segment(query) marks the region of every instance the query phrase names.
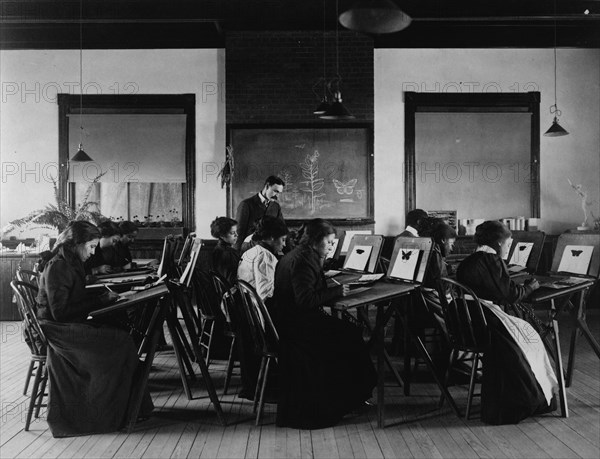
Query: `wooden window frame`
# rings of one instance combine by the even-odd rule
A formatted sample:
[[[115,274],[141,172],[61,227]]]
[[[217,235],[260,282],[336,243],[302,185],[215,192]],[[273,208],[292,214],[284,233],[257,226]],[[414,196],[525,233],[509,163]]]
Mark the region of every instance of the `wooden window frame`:
[[[539,106],[541,97],[539,92],[517,93],[426,93],[404,92],[405,108],[405,162],[404,166],[405,180],[405,214],[416,207],[415,158],[416,160],[415,116],[417,112],[454,113],[531,113],[530,176],[530,195],[531,217],[540,218],[540,119]]]
[[[184,227],[191,231],[195,231],[195,123],[195,94],[161,95],[83,95],[57,94],[57,100],[59,111],[59,147],[58,160],[60,165],[65,165],[75,152],[69,152],[69,115],[85,114],[186,114],[185,166],[186,182],[182,184],[182,220]],[[66,174],[59,174],[59,191],[61,198],[67,200],[70,206],[75,206],[75,183],[69,183]]]

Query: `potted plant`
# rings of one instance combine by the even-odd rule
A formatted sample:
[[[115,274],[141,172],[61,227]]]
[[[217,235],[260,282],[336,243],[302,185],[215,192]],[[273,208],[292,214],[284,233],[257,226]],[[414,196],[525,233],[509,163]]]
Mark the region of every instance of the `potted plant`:
[[[86,191],[83,197],[82,202],[73,208],[69,203],[61,198],[56,180],[52,179],[56,204],[47,204],[44,208],[33,211],[26,216],[22,218],[11,221],[10,224],[16,227],[22,227],[34,224],[55,229],[60,233],[66,228],[70,221],[77,220],[85,220],[97,224],[105,218],[98,209],[98,202],[88,201],[94,185],[104,173],[102,173],[93,179]]]

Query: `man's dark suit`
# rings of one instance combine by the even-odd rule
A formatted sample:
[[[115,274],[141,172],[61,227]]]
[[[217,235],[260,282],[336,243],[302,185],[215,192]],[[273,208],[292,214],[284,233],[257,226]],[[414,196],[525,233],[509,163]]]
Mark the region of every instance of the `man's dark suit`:
[[[263,204],[257,193],[255,195],[240,202],[237,210],[236,219],[238,223],[238,238],[235,247],[239,250],[246,237],[250,234],[254,232],[255,221],[265,215],[271,216],[284,220],[279,203],[272,201],[268,202],[267,205]]]

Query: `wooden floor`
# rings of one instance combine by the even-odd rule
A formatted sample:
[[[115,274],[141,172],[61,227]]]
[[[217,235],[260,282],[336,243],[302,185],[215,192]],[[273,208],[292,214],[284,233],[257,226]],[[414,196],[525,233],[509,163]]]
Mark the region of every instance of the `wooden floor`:
[[[22,395],[25,373],[29,360],[28,348],[22,341],[18,322],[2,322],[1,327],[0,360],[1,387],[0,457],[101,457],[112,458],[141,457],[158,458],[181,457],[229,458],[256,457],[372,458],[393,457],[438,458],[515,457],[600,458],[600,363],[584,339],[579,340],[573,385],[568,390],[571,417],[565,419],[552,414],[526,420],[517,425],[489,426],[476,419],[466,421],[455,416],[448,407],[437,410],[438,391],[435,385],[429,382],[425,371],[420,375],[421,382],[414,383],[411,397],[404,397],[400,389],[393,386],[391,380],[387,389],[387,428],[376,428],[376,407],[366,407],[364,411],[348,417],[337,427],[312,431],[278,428],[274,426],[274,405],[267,405],[263,427],[254,427],[251,403],[231,395],[221,397],[229,426],[221,427],[200,383],[195,384],[195,400],[187,400],[183,392],[172,350],[158,354],[151,377],[151,390],[156,407],[155,416],[140,424],[132,434],[120,433],[60,439],[53,438],[43,417],[32,424],[30,432],[23,431],[28,398]],[[217,362],[211,366],[211,371],[220,394],[224,375],[224,362]],[[595,335],[600,336],[600,315],[590,315],[588,320]],[[466,391],[458,387],[451,389],[459,404],[464,404]],[[568,344],[569,318],[565,317],[561,322],[563,341]],[[237,376],[233,384],[240,383]]]

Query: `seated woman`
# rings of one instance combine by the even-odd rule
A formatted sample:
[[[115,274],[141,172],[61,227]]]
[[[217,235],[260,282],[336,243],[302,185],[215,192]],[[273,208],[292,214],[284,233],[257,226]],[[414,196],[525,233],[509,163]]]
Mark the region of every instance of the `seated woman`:
[[[287,231],[285,223],[281,220],[275,217],[269,216],[264,216],[257,223],[253,238],[256,244],[242,255],[238,269],[238,279],[246,281],[254,287],[260,298],[270,307],[270,299],[273,295],[274,288],[275,270],[278,260],[277,256],[282,250],[286,243]]]
[[[512,233],[499,221],[486,221],[476,227],[475,241],[478,245],[477,250],[462,262],[457,271],[457,280],[471,288],[478,297],[483,300],[485,316],[491,333],[491,342],[483,357],[483,374],[481,394],[482,421],[492,424],[503,424],[516,423],[530,416],[555,410],[556,403],[553,395],[557,389],[557,382],[539,332],[543,327],[531,309],[519,303],[540,285],[534,280],[530,280],[523,285],[516,284],[510,277],[502,257],[508,250],[508,240]]]
[[[351,323],[329,316],[322,311],[321,307],[334,298],[348,293],[348,286],[327,287],[322,266],[325,258],[333,244],[335,230],[329,222],[321,219],[313,219],[306,224],[298,246],[281,259],[276,269],[274,299],[276,311],[275,323],[280,336],[279,375],[279,393],[276,425],[298,428],[316,429],[334,425],[350,412],[365,403],[371,396],[378,379],[360,330]]]
[[[218,240],[218,242],[212,253],[212,261],[213,269],[232,285],[234,285],[237,279],[237,272],[240,259],[239,253],[234,247],[238,238],[236,220],[226,217],[218,217],[210,224],[211,235]]]
[[[52,251],[40,264],[41,277],[38,298],[38,318],[49,343],[48,356],[48,369],[50,393],[47,420],[54,437],[76,436],[117,431],[123,427],[139,360],[136,348],[128,332],[122,329],[88,320],[89,312],[110,304],[118,299],[119,295],[108,291],[99,296],[90,296],[85,287],[84,263],[91,255],[99,243],[100,232],[93,224],[83,221],[74,221],[60,234]],[[142,408],[142,413],[149,414],[152,409],[152,403],[147,393]]]
[[[96,247],[92,255],[85,263],[86,273],[91,275],[106,274],[116,272],[121,268],[114,268],[111,264],[114,258],[113,247],[119,240],[121,235],[118,225],[110,220],[105,220],[97,226],[100,233],[100,238],[99,243]]]
[[[256,222],[255,231],[253,235],[253,245],[243,253],[238,269],[237,275],[238,279],[245,281],[254,287],[259,296],[272,312],[272,306],[271,302],[274,288],[275,270],[278,260],[276,254],[280,252],[285,245],[287,234],[287,229],[283,220],[270,216],[264,216]],[[256,382],[260,368],[261,358],[253,352],[253,345],[252,332],[249,327],[244,326],[247,322],[238,318],[238,322],[240,326],[239,332],[242,345],[239,347],[242,387],[239,397],[251,399],[254,397]],[[271,400],[275,398],[273,394],[275,385],[276,371],[270,371],[267,389],[267,398]]]
[[[120,237],[114,244],[111,251],[113,253],[113,257],[110,261],[111,266],[119,270],[136,267],[134,265],[133,258],[130,251],[130,245],[134,242],[138,232],[138,228],[132,221],[121,221],[118,225]]]

